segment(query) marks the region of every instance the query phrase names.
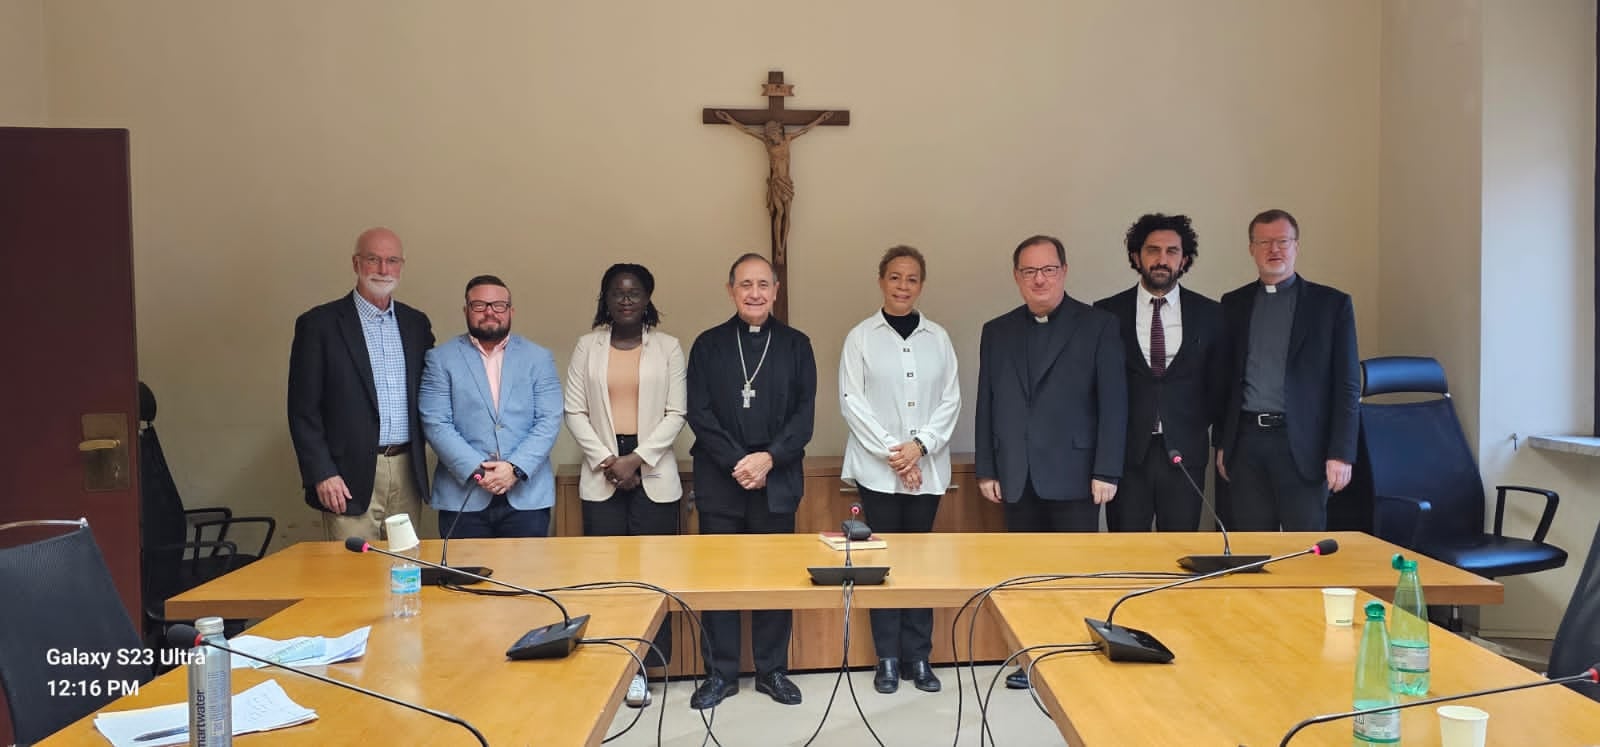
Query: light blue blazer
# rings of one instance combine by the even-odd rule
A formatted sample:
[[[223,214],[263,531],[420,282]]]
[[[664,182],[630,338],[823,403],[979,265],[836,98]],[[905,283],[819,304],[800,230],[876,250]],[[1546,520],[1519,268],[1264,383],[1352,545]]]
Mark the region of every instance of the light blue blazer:
[[[469,476],[495,453],[523,470],[529,479],[515,483],[506,495],[515,509],[534,510],[553,507],[555,493],[554,477],[549,458],[563,420],[563,394],[554,358],[548,350],[518,335],[510,336],[503,359],[498,413],[494,406],[480,353],[465,333],[434,348],[426,353],[418,399],[423,430],[438,459],[429,505],[440,511],[479,511],[488,507],[491,495],[471,481]]]

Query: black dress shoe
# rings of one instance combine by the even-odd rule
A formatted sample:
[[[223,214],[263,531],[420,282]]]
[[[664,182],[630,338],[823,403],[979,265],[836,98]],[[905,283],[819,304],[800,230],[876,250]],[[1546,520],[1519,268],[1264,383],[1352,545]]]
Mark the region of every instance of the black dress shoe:
[[[879,658],[873,680],[874,687],[879,693],[890,694],[898,690],[900,679],[898,658]]]
[[[902,676],[911,679],[917,689],[926,692],[939,692],[941,688],[941,683],[926,660],[909,661],[902,669]]]
[[[724,679],[721,675],[713,673],[707,676],[700,686],[695,690],[690,699],[690,708],[697,710],[703,710],[717,706],[726,698],[737,694],[739,687],[738,682]]]
[[[1005,684],[1008,689],[1028,689],[1030,685],[1026,670],[1019,668],[1005,678]]]
[[[784,672],[777,671],[757,675],[755,682],[756,691],[769,695],[775,702],[785,705],[799,705],[802,701],[802,695],[800,690],[787,676]]]

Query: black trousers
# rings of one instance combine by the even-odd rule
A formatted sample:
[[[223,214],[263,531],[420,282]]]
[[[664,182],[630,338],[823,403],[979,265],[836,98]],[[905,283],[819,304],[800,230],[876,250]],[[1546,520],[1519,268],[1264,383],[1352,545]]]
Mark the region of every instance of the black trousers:
[[[700,512],[699,528],[700,534],[785,534],[795,532],[795,517],[794,513],[773,513],[769,511],[765,490],[746,491],[744,513],[740,515]],[[704,631],[701,646],[707,673],[719,673],[725,680],[734,681],[738,678],[742,646],[741,611],[707,611],[700,614]],[[757,673],[787,672],[788,651],[792,629],[792,610],[752,610],[752,652]]]
[[[1307,481],[1295,467],[1289,445],[1287,433],[1283,428],[1262,429],[1250,418],[1241,420],[1234,454],[1228,455],[1226,464],[1230,480],[1230,504],[1229,529],[1235,531],[1322,531],[1326,528],[1326,504],[1329,493],[1325,477]]]
[[[1098,532],[1099,526],[1100,506],[1091,499],[1071,500],[1044,500],[1038,496],[1030,479],[1024,487],[1023,494],[1017,502],[1003,504],[1007,531],[1014,532]]]
[[[874,647],[878,658],[898,658],[904,661],[926,661],[931,657],[933,622],[933,611],[927,608],[881,609],[874,608],[869,611]],[[931,531],[938,511],[941,494],[922,494],[882,493],[859,486],[859,493],[867,522],[875,533],[926,533]]]
[[[582,501],[582,522],[585,536],[636,536],[681,534],[679,502],[658,503],[650,499],[642,486],[626,491],[618,490],[609,498],[603,501]],[[672,629],[670,616],[665,618],[655,634],[653,642],[663,661],[647,654],[646,661],[649,665],[670,663],[672,651]],[[637,435],[617,435],[618,456],[630,454],[638,447]]]
[[[1156,531],[1197,531],[1203,510],[1200,498],[1183,474],[1167,459],[1164,439],[1157,435],[1148,446],[1143,461],[1126,464],[1115,497],[1106,507],[1108,528],[1112,531],[1149,532],[1153,521]],[[1198,487],[1204,488],[1206,460],[1192,462],[1185,461],[1183,468]]]

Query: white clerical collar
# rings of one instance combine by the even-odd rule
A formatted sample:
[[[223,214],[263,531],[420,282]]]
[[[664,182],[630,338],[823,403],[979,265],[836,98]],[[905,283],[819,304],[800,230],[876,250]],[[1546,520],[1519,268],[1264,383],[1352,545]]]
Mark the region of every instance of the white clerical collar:
[[[1276,284],[1270,284],[1262,281],[1262,286],[1265,292],[1269,294],[1275,294],[1282,290],[1286,290],[1292,287],[1297,279],[1297,274],[1292,273],[1286,279]]]

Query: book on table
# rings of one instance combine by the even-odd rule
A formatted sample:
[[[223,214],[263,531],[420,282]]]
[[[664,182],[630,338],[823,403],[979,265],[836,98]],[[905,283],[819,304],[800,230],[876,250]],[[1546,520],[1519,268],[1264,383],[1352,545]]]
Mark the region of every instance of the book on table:
[[[862,550],[883,549],[887,547],[887,541],[878,535],[872,534],[868,539],[851,541],[848,544],[852,550]],[[825,531],[819,533],[819,540],[834,550],[843,551],[846,546],[846,541],[842,533],[838,531]]]

